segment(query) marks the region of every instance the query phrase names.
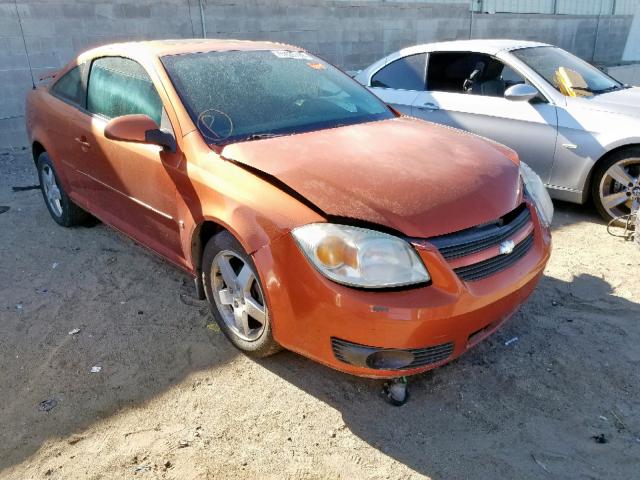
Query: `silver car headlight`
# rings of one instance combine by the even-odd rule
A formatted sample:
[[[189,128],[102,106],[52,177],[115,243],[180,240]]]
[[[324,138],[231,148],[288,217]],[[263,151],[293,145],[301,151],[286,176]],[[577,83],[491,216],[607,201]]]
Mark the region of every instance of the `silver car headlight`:
[[[383,288],[404,286],[429,282],[430,277],[421,259],[408,242],[388,234],[372,230],[344,225],[324,223],[315,223],[296,228],[292,231],[292,235],[303,252],[318,271],[335,282],[350,286],[366,288]]]
[[[520,173],[525,187],[525,191],[534,203],[536,207],[542,222],[547,227],[551,225],[554,213],[554,207],[546,188],[538,175],[525,163],[521,161],[520,164]]]

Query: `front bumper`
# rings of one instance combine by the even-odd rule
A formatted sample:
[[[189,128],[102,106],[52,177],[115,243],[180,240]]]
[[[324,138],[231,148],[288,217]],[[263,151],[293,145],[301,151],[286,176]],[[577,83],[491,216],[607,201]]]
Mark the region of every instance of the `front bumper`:
[[[534,219],[533,245],[524,256],[511,266],[484,279],[468,282],[462,281],[438,250],[428,244],[416,247],[432,277],[431,285],[411,289],[392,291],[375,291],[354,289],[331,282],[319,273],[302,254],[291,235],[285,235],[254,253],[254,259],[264,285],[275,338],[282,346],[333,368],[359,376],[387,378],[414,374],[435,368],[456,358],[492,333],[511,316],[532,292],[540,278],[550,254],[551,240],[549,231],[538,224],[537,215]],[[385,356],[378,352],[390,350],[396,353]]]

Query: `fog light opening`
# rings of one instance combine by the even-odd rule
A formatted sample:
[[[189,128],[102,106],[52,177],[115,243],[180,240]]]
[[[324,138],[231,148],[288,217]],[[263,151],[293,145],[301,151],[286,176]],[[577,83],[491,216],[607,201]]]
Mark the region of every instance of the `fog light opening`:
[[[368,355],[366,359],[366,363],[369,368],[384,370],[394,370],[408,367],[414,360],[414,356],[412,352],[400,350],[380,350]]]

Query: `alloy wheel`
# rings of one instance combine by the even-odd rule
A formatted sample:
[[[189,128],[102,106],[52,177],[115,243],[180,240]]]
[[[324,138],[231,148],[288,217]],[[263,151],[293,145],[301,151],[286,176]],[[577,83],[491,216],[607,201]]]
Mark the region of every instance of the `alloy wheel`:
[[[255,273],[250,265],[233,251],[223,250],[216,255],[213,261],[211,275],[212,290],[216,306],[228,328],[236,335],[246,341],[255,341],[262,335],[267,324],[268,313],[264,297]]]
[[[61,201],[61,193],[56,181],[56,178],[52,169],[50,166],[45,164],[42,168],[42,184],[47,202],[52,211],[57,217],[61,217],[63,213]]]
[[[613,164],[603,175],[599,185],[600,198],[602,205],[608,214],[614,218],[629,214],[640,207],[640,161],[636,157],[631,159],[623,159]]]

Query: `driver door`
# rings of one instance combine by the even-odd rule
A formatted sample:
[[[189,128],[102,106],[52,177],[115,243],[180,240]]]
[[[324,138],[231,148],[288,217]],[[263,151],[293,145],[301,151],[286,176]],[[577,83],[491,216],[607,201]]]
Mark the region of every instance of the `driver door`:
[[[472,93],[465,93],[462,86],[479,61],[500,62],[495,58],[476,53],[436,52],[429,55],[426,89],[415,96],[412,107],[412,115],[431,121],[462,129],[488,138],[513,148],[519,155],[520,159],[530,165],[540,176],[544,182],[548,183],[553,163],[557,133],[557,108],[543,99],[528,102],[508,100],[500,95],[500,89],[493,89],[490,95],[481,93],[478,88]],[[502,65],[502,74],[491,80],[494,84],[501,83],[505,89],[512,85],[527,81],[508,66]]]
[[[180,238],[175,182],[173,178],[181,154],[166,152],[157,145],[115,141],[105,138],[104,129],[110,119],[129,114],[146,114],[164,128],[171,130],[171,125],[164,111],[162,102],[151,79],[144,68],[134,60],[121,57],[100,57],[92,62],[88,83],[87,109],[93,116],[91,132],[86,134],[91,145],[92,161],[90,175],[96,180],[95,210],[97,216],[177,264],[184,264],[184,255]]]

